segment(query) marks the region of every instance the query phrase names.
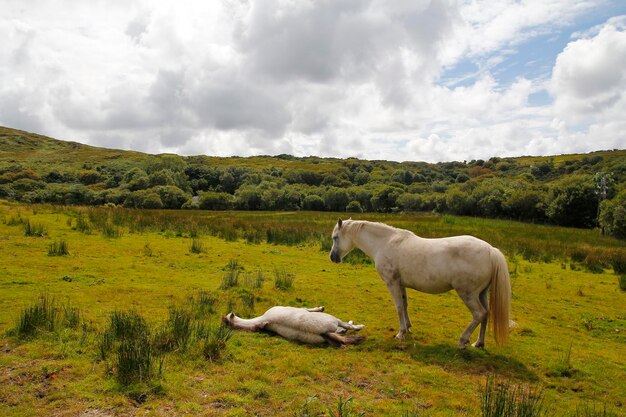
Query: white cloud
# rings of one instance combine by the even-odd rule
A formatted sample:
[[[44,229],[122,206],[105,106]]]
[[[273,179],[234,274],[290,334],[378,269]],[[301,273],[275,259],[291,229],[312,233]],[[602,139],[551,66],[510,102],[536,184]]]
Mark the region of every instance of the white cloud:
[[[8,1],[0,12],[0,29],[9,40],[0,52],[0,124],[91,144],[153,152],[179,152],[185,154],[244,155],[285,153],[378,159],[439,161],[591,150],[597,147],[625,147],[625,73],[624,18],[613,17],[603,25],[579,31],[556,61],[551,80],[529,78],[521,74],[511,83],[500,84],[492,71],[522,43],[541,34],[556,33],[604,1],[541,1],[384,1],[380,0],[314,1],[265,0],[173,3],[152,1],[68,3],[63,7],[49,1],[14,1]],[[461,86],[437,83],[443,70],[469,59],[480,69]],[[529,95],[547,89],[554,95],[555,105],[530,106]]]
[[[572,41],[557,58],[553,72],[551,89],[556,101],[556,112],[562,118],[576,122],[582,119],[599,117],[615,108],[620,108],[626,112],[626,32],[623,27],[615,26],[610,23],[603,26],[595,36]]]

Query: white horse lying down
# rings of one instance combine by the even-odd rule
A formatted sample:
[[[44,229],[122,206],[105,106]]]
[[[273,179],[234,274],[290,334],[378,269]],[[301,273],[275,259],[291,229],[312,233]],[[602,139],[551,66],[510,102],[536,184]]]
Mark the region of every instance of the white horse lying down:
[[[309,309],[279,306],[275,306],[266,311],[262,316],[250,319],[242,319],[231,312],[222,318],[225,324],[235,329],[254,332],[263,330],[277,334],[287,339],[310,344],[321,344],[326,342],[334,346],[358,343],[363,340],[364,336],[343,336],[349,330],[359,331],[365,325],[354,325],[352,321],[345,322],[327,313],[323,313],[324,306]]]

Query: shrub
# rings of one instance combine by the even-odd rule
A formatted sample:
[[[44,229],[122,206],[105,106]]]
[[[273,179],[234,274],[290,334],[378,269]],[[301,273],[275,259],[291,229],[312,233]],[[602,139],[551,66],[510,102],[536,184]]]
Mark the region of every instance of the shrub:
[[[622,291],[626,291],[626,275],[620,275],[618,279],[619,286]]]

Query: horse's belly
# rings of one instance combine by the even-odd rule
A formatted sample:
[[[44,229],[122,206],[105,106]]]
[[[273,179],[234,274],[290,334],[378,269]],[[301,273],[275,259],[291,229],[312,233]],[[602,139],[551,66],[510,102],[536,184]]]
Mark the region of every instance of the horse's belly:
[[[447,282],[439,280],[422,280],[418,282],[401,280],[401,284],[405,287],[414,289],[418,291],[431,294],[435,294],[444,293],[449,291],[453,289],[452,285]]]
[[[312,344],[321,344],[325,342],[325,339],[319,334],[303,331],[294,327],[276,324],[269,324],[265,329],[269,331],[277,334],[289,340],[298,341],[303,343]]]

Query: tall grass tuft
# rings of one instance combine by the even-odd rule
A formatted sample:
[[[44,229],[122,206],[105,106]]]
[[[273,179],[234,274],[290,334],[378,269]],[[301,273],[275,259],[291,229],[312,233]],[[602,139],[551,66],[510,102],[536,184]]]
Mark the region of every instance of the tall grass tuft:
[[[245,275],[244,280],[244,285],[249,288],[258,289],[262,288],[265,281],[264,273],[260,270],[258,270],[254,273],[249,273]]]
[[[337,401],[336,407],[332,409],[328,409],[329,416],[334,417],[361,417],[366,414],[363,412],[354,412],[351,408],[352,398],[347,399],[344,401],[341,396]]]
[[[51,244],[49,246],[48,252],[48,256],[64,256],[69,255],[69,250],[67,242],[64,240],[60,240],[59,242],[55,241]]]
[[[619,287],[622,291],[626,291],[626,274],[623,274],[618,277],[618,281]]]
[[[197,239],[198,238],[193,238],[189,250],[189,252],[194,254],[198,254],[206,252],[204,245],[201,240]]]
[[[76,223],[74,227],[74,229],[80,231],[81,233],[88,234],[91,232],[91,228],[88,221],[82,213],[79,213],[76,218]]]
[[[23,309],[16,327],[17,335],[20,337],[27,337],[34,336],[38,330],[53,331],[57,324],[58,311],[55,305],[55,300],[48,295],[42,294],[37,302],[30,306]]]
[[[20,225],[24,223],[24,221],[19,213],[18,214],[17,216],[12,216],[7,220],[5,216],[4,223],[8,226],[13,226]]]
[[[202,351],[205,358],[213,361],[218,360],[222,357],[222,352],[226,347],[228,340],[232,337],[233,330],[222,323],[219,326],[210,327],[204,331],[203,340],[203,346]]]
[[[175,351],[186,351],[189,344],[192,333],[192,327],[191,312],[172,307],[167,321],[156,333],[153,340],[153,344],[156,350],[160,353],[169,353]]]
[[[547,416],[547,411],[543,403],[543,392],[530,386],[515,386],[507,382],[503,382],[497,383],[496,379],[493,375],[489,375],[486,380],[485,386],[481,393],[481,417],[532,417]]]
[[[115,225],[108,221],[103,224],[102,223],[101,229],[103,236],[109,238],[119,238],[123,236],[123,234],[122,230],[119,226]]]
[[[235,287],[239,285],[239,277],[240,273],[243,268],[239,264],[238,260],[234,259],[230,259],[228,263],[225,268],[225,272],[222,279],[222,284],[220,285],[220,289],[224,290]]]
[[[151,331],[145,319],[135,312],[131,311],[126,312],[116,311],[111,314],[109,326],[102,335],[100,346],[101,358],[106,361],[109,357],[110,352],[113,351],[113,365],[116,378],[121,385],[128,385],[138,383],[145,383],[150,381],[161,372],[162,366],[158,353],[151,343]]]
[[[283,290],[288,290],[292,288],[295,277],[292,273],[287,273],[284,269],[276,269],[274,272],[274,285],[276,289]]]
[[[612,410],[607,408],[606,404],[602,404],[602,408],[597,408],[595,402],[592,406],[588,405],[577,407],[574,417],[618,417],[618,414]]]
[[[69,328],[74,329],[78,328],[81,323],[81,315],[80,310],[76,307],[72,307],[69,303],[63,307],[63,325]]]
[[[24,224],[24,236],[35,237],[41,237],[45,236],[45,229],[43,225],[36,223],[31,223],[29,218],[28,218]]]
[[[204,318],[211,315],[215,313],[219,300],[216,294],[205,291],[199,291],[196,295],[190,297],[191,308],[193,313],[196,318]]]

